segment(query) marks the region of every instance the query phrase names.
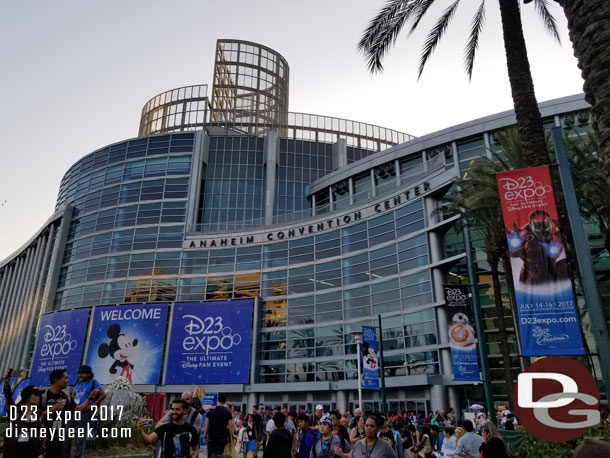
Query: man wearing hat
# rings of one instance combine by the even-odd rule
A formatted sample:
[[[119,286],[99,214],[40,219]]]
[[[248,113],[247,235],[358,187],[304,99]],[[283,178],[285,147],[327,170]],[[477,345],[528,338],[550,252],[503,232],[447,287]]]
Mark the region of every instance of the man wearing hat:
[[[74,389],[74,402],[77,410],[81,410],[81,418],[79,421],[73,420],[70,426],[76,428],[86,431],[91,420],[93,413],[91,406],[98,406],[105,398],[106,394],[101,385],[94,377],[91,367],[87,365],[81,365],[78,371],[78,381]],[[85,447],[86,437],[78,437],[76,440],[76,445],[74,453],[74,458],[82,458]],[[66,444],[66,458],[70,458],[70,441],[68,440]],[[88,401],[88,405],[84,404]]]
[[[320,420],[324,415],[323,405],[319,404],[315,406],[315,412],[313,416],[312,423],[312,429],[319,431],[319,426]]]

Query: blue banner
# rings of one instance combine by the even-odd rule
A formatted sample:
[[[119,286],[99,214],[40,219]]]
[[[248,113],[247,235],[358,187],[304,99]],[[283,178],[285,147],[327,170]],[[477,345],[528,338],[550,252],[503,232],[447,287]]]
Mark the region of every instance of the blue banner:
[[[443,286],[449,322],[447,331],[449,339],[453,370],[454,380],[459,381],[481,381],[476,344],[476,335],[471,314],[469,286],[464,285]]]
[[[7,416],[7,411],[6,400],[4,396],[4,389],[0,390],[0,415],[3,416]],[[11,387],[14,382],[15,377],[14,375],[10,378],[10,382],[9,383]],[[15,396],[13,396],[13,399],[15,399]]]
[[[168,304],[145,304],[140,305],[105,306],[95,308],[87,356],[87,365],[91,366],[96,379],[103,384],[111,383],[115,379],[120,376],[127,378],[132,384],[158,384],[163,355],[168,307]]]
[[[201,404],[204,406],[216,406],[217,404],[218,398],[218,394],[205,394]]]
[[[34,352],[30,375],[33,385],[50,385],[49,375],[53,370],[62,368],[66,369],[70,380],[70,384],[75,384],[77,380],[77,371],[81,361],[88,324],[90,308],[85,308],[77,309],[52,313],[43,315],[41,319],[37,342]]]
[[[517,306],[523,356],[583,355],[584,349],[577,308],[568,267],[568,261],[553,190],[553,186],[548,166],[535,167],[498,173],[497,178],[505,224]]]
[[[32,380],[31,378],[26,378],[21,380],[15,388],[13,392],[13,398],[16,404],[17,403],[21,400],[20,398],[21,394],[21,393],[25,387],[29,385],[33,385]]]
[[[362,388],[372,390],[380,390],[379,378],[378,347],[376,333],[377,328],[373,326],[362,326],[362,336],[361,353],[360,357],[362,362],[363,377],[362,378]]]
[[[166,376],[166,384],[249,383],[252,329],[253,299],[231,301],[188,303],[175,303],[173,310],[173,318]]]

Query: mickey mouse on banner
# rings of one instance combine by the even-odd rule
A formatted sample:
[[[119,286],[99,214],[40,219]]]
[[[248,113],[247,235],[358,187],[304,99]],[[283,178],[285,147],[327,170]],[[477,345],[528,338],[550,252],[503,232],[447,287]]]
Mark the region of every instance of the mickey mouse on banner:
[[[108,371],[112,374],[117,374],[117,366],[123,368],[119,376],[125,376],[132,384],[132,372],[134,365],[129,362],[128,358],[135,353],[138,339],[132,339],[125,334],[121,334],[121,329],[119,324],[112,324],[107,331],[107,336],[111,339],[109,343],[104,343],[99,346],[98,351],[98,356],[103,359],[110,355],[115,361]]]
[[[369,370],[373,370],[377,369],[378,365],[378,358],[375,349],[369,346],[369,342],[364,342],[362,345],[362,352],[363,368]]]

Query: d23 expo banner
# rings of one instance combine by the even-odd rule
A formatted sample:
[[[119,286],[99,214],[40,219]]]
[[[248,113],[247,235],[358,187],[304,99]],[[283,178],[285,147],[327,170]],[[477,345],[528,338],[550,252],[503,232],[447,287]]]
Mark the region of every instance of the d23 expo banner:
[[[173,317],[166,375],[166,384],[249,383],[250,369],[252,328],[253,299],[230,301],[215,301],[199,303],[176,303],[173,308]]]
[[[568,355],[584,354],[583,346],[576,305],[567,268],[566,256],[548,165],[498,173],[497,178],[504,220],[507,230],[507,239],[514,281],[523,353],[526,356]]]
[[[75,384],[77,380],[77,371],[81,361],[90,312],[89,308],[77,309],[46,314],[41,317],[36,346],[34,352],[30,376],[34,385],[50,385],[49,375],[54,369],[66,368],[69,378],[70,384]]]
[[[378,348],[376,333],[377,328],[373,326],[362,326],[362,336],[361,353],[360,357],[362,361],[361,367],[363,371],[362,384],[362,389],[376,390],[380,390],[379,379]]]
[[[142,305],[104,306],[95,309],[87,356],[87,365],[91,366],[97,380],[103,384],[110,383],[119,376],[126,377],[132,384],[158,384],[163,355],[168,308],[168,304],[146,304]]]
[[[7,416],[7,409],[6,400],[4,394],[4,390],[1,390],[0,395],[0,416]],[[14,375],[10,378],[9,385],[11,386],[13,385],[15,377],[15,375]],[[15,396],[13,396],[13,399],[15,399]]]
[[[478,360],[476,341],[476,335],[473,324],[472,311],[470,304],[470,294],[469,287],[465,285],[450,285],[448,286],[443,286],[446,306],[449,320],[448,331],[454,378],[454,380],[465,381],[481,381]]]

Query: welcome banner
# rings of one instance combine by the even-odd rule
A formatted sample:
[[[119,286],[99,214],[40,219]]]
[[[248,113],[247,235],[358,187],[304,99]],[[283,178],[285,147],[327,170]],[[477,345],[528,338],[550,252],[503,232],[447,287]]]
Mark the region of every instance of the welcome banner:
[[[34,352],[30,377],[34,385],[50,385],[49,374],[56,369],[66,368],[71,385],[77,382],[77,371],[80,364],[84,346],[90,310],[89,308],[77,309],[46,314],[41,317],[36,346]]]
[[[361,355],[359,356],[362,360],[362,364],[361,366],[363,371],[362,384],[362,389],[376,390],[380,390],[379,378],[378,347],[376,333],[377,328],[373,326],[362,326],[362,334]]]
[[[568,272],[565,248],[559,224],[553,188],[548,165],[497,173],[497,179],[505,225],[516,296],[523,355],[529,356],[568,355],[584,354],[583,346],[576,305]]]
[[[447,309],[449,322],[447,331],[449,339],[454,377],[454,380],[465,381],[481,381],[476,344],[476,335],[473,323],[469,287],[465,285],[450,285],[443,287],[445,299],[445,305]]]
[[[168,304],[145,304],[141,305],[102,306],[95,309],[87,356],[87,365],[91,366],[97,380],[104,384],[110,383],[119,376],[126,377],[132,384],[158,384],[163,355],[168,308]]]
[[[252,328],[253,299],[216,302],[178,303],[174,304],[171,335],[166,375],[166,384],[249,383],[250,369]]]

